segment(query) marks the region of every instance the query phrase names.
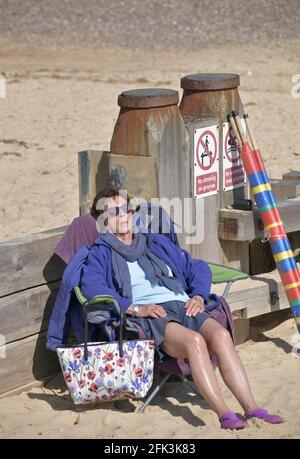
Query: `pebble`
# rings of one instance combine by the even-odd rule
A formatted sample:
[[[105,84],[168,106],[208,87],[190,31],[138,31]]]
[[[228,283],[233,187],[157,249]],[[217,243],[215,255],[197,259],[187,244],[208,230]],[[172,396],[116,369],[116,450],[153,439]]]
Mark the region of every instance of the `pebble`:
[[[277,40],[291,39],[295,40],[299,39],[300,33],[299,21],[300,11],[298,0],[290,0],[283,2],[279,0],[251,0],[251,7],[248,0],[240,0],[232,6],[232,0],[227,0],[217,3],[207,0],[197,1],[177,0],[142,2],[138,0],[108,0],[83,2],[79,0],[44,0],[40,2],[29,0],[25,2],[0,0],[0,40],[6,44],[15,44],[70,47],[90,47],[94,48],[116,46],[131,48],[147,48],[159,50],[174,47],[181,48],[230,44],[253,44],[259,42],[271,43]]]

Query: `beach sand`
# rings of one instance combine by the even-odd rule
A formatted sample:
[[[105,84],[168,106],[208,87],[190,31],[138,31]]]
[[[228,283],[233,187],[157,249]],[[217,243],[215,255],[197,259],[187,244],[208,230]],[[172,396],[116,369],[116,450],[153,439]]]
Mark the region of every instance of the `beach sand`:
[[[0,438],[101,438],[108,439],[121,438],[129,439],[147,438],[168,439],[177,438],[190,439],[213,438],[300,438],[300,360],[292,351],[297,335],[293,319],[286,318],[286,310],[272,315],[262,316],[252,321],[250,340],[238,346],[238,351],[245,365],[257,402],[274,413],[279,413],[285,418],[285,424],[271,425],[259,420],[249,420],[245,429],[241,431],[221,431],[217,417],[208,406],[179,381],[168,383],[143,414],[133,413],[141,401],[121,401],[118,406],[111,402],[102,405],[74,407],[61,375],[54,378],[44,387],[35,387],[28,391],[20,394],[0,399]],[[242,410],[222,381],[217,370],[218,378],[225,398],[231,408],[242,414]]]
[[[281,178],[283,173],[299,169],[300,146],[300,130],[296,128],[299,118],[300,100],[292,97],[292,75],[299,72],[300,62],[297,42],[283,42],[276,47],[253,46],[202,48],[197,51],[164,51],[156,52],[116,48],[94,49],[0,47],[0,73],[4,72],[7,78],[6,99],[0,99],[1,122],[0,127],[0,187],[1,192],[0,215],[0,241],[68,224],[78,213],[78,151],[89,149],[108,150],[115,122],[118,116],[117,96],[124,90],[145,87],[160,87],[180,89],[180,78],[187,74],[201,72],[233,72],[241,75],[241,97],[251,118],[256,138],[262,151],[270,178]]]
[[[292,97],[292,76],[300,73],[298,1],[274,2],[263,10],[253,7],[249,21],[245,21],[240,8],[248,8],[248,1],[238,2],[232,15],[231,3],[226,0],[226,21],[215,15],[215,4],[210,2],[205,10],[195,12],[193,8],[179,11],[175,0],[163,5],[168,20],[164,25],[164,34],[160,36],[151,15],[157,14],[151,7],[146,27],[142,17],[137,21],[134,12],[139,10],[139,2],[134,2],[136,11],[129,11],[124,1],[120,11],[116,1],[110,1],[99,22],[94,22],[93,1],[83,8],[82,2],[44,2],[21,6],[20,2],[4,2],[0,0],[2,20],[0,35],[0,72],[6,76],[6,99],[0,99],[0,240],[6,240],[68,224],[78,213],[78,152],[87,149],[108,150],[113,130],[118,114],[117,97],[123,91],[142,87],[173,88],[180,91],[180,78],[187,74],[202,72],[227,72],[241,74],[240,94],[252,121],[256,139],[261,148],[269,176],[278,179],[286,172],[300,169],[300,134],[299,125],[300,99]],[[293,320],[280,313],[251,320],[251,335],[249,340],[238,346],[238,351],[245,364],[258,404],[285,417],[285,424],[273,426],[252,419],[245,430],[237,432],[221,431],[216,415],[186,387],[170,382],[142,415],[133,412],[140,402],[123,402],[117,407],[113,403],[75,409],[60,374],[44,387],[35,387],[18,395],[0,397],[0,438],[300,438],[300,360],[291,349],[298,337]],[[232,409],[241,412],[239,405],[221,382],[224,395]],[[120,25],[127,21],[125,30],[106,21],[105,13]],[[172,50],[163,49],[165,44],[173,46]],[[236,24],[226,23],[229,16]],[[207,34],[202,29],[207,23]],[[153,41],[160,46],[152,47]]]

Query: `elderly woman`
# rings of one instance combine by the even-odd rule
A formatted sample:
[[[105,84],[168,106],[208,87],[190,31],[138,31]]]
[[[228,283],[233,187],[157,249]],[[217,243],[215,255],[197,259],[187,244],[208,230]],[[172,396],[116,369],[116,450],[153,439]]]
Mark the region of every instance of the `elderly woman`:
[[[130,209],[129,201],[115,190],[106,189],[98,195],[103,233],[95,242],[91,250],[84,268],[81,283],[82,292],[88,299],[100,293],[114,296],[118,301],[122,310],[139,322],[148,338],[154,337],[157,351],[161,360],[166,356],[188,359],[193,379],[199,391],[219,417],[222,428],[243,429],[246,423],[230,410],[223,398],[212,366],[210,356],[216,356],[221,375],[225,383],[240,403],[247,417],[256,417],[271,423],[284,422],[280,416],[270,414],[262,408],[258,407],[253,397],[244,368],[236,351],[230,335],[210,314],[206,309],[211,285],[211,272],[206,262],[192,259],[188,252],[177,247],[167,238],[161,234],[133,233],[133,216],[134,210]]]

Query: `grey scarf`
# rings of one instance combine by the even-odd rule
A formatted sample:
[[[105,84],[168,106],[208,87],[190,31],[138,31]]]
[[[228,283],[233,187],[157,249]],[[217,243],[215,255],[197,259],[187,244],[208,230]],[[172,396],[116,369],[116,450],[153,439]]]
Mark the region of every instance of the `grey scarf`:
[[[153,253],[148,248],[146,236],[140,232],[135,234],[131,245],[127,245],[122,242],[112,233],[106,232],[101,236],[103,240],[112,250],[112,262],[113,272],[121,295],[128,298],[132,298],[131,280],[127,262],[132,262],[137,261],[142,270],[145,272],[145,276],[152,286],[160,285],[172,290],[175,294],[184,293],[181,283],[177,278],[170,276],[167,265]]]

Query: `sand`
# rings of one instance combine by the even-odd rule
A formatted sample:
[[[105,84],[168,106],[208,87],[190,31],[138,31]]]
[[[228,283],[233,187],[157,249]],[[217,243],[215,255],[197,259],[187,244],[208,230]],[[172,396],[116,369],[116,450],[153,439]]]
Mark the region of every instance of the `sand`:
[[[206,2],[210,10],[178,9],[178,0],[173,0],[164,27],[164,35],[159,35],[159,24],[151,19],[156,13],[154,2],[145,24],[143,15],[132,21],[140,4],[134,1],[131,13],[124,1],[120,10],[115,0],[108,3],[99,21],[95,19],[92,7],[83,12],[79,1],[45,4],[21,7],[20,2],[11,1],[9,5],[0,0],[0,73],[5,74],[7,97],[0,100],[0,241],[68,224],[78,213],[78,151],[89,149],[108,150],[113,129],[118,115],[117,95],[124,90],[146,87],[162,87],[180,90],[180,78],[187,74],[201,72],[233,72],[241,75],[240,94],[249,114],[271,178],[280,178],[284,172],[300,169],[300,131],[297,127],[299,123],[300,99],[292,97],[292,76],[300,73],[298,2],[294,1],[265,3],[263,9],[253,8],[250,21],[241,21],[241,5],[247,9],[248,1],[238,2],[234,14],[225,8],[217,20],[214,3]],[[245,365],[258,403],[284,416],[286,423],[273,427],[260,421],[249,421],[246,430],[238,432],[221,431],[216,415],[190,391],[174,382],[168,384],[143,415],[133,413],[139,402],[122,402],[118,407],[111,403],[91,408],[74,408],[60,374],[45,387],[35,387],[18,395],[0,398],[0,438],[281,438],[300,438],[300,360],[292,350],[298,336],[292,319],[274,315],[252,321],[251,338],[237,349]],[[240,412],[238,405],[221,381],[224,396],[232,408]],[[122,33],[108,18],[128,25]],[[201,30],[207,25],[207,34]],[[171,49],[163,49],[166,43]]]
[[[186,74],[198,72],[235,72],[241,75],[241,97],[251,117],[257,141],[261,147],[270,178],[280,178],[284,172],[299,169],[300,146],[300,131],[296,129],[299,117],[300,100],[292,97],[292,75],[299,73],[300,61],[297,42],[287,41],[275,47],[254,46],[202,48],[194,52],[174,51],[155,52],[140,50],[111,48],[103,49],[27,48],[5,46],[0,48],[0,71],[5,73],[7,80],[7,97],[0,100],[1,121],[0,126],[0,188],[1,192],[0,213],[0,241],[68,224],[78,213],[78,151],[89,149],[108,150],[114,125],[118,115],[117,96],[121,91],[141,87],[161,87],[178,89],[181,95],[180,78]]]
[[[280,312],[253,320],[251,330],[251,339],[238,346],[238,351],[245,365],[256,398],[259,404],[276,413],[281,413],[286,423],[274,426],[259,420],[250,420],[244,431],[221,431],[217,417],[209,407],[180,382],[169,382],[142,415],[133,412],[141,401],[121,401],[120,406],[110,403],[88,407],[74,407],[60,374],[43,388],[36,387],[27,392],[17,395],[0,399],[0,438],[128,438],[132,439],[145,438],[171,439],[176,438],[192,439],[211,438],[300,438],[300,360],[292,350],[297,336],[293,319],[282,320],[286,312]],[[225,398],[232,409],[242,413],[238,404],[224,384],[217,371],[218,378]]]

